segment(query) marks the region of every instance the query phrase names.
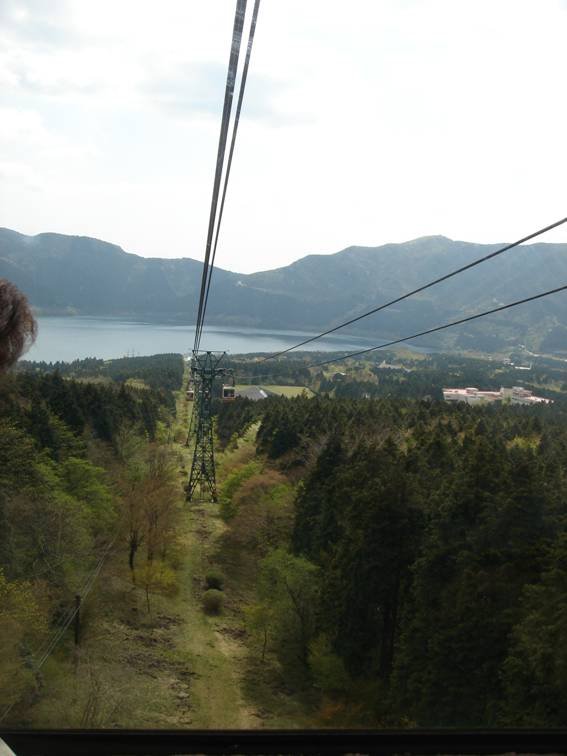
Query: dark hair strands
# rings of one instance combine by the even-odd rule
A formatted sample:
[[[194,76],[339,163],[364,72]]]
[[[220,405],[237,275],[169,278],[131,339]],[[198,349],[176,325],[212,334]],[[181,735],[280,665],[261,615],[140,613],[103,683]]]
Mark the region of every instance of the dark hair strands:
[[[7,371],[34,342],[37,334],[37,325],[26,297],[15,285],[5,279],[0,279],[0,372]]]

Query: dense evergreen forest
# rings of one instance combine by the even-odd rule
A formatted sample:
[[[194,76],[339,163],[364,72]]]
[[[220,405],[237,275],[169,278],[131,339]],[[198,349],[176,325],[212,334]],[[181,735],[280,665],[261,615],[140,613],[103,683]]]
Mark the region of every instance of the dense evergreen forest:
[[[288,526],[264,543],[252,627],[265,633],[264,644],[274,648],[288,678],[300,690],[315,684],[333,712],[332,723],[346,725],[419,726],[564,726],[567,682],[562,650],[567,640],[564,618],[567,601],[567,411],[556,406],[535,408],[450,406],[439,402],[383,399],[375,401],[301,397],[268,400],[257,438],[258,462],[235,471],[225,486],[224,514],[230,522],[252,506],[263,476],[283,475],[295,492],[289,505],[289,487],[283,492],[290,516]],[[236,405],[218,421],[234,429]],[[262,500],[270,512],[283,491]],[[244,403],[239,416],[246,422],[248,409]]]
[[[286,569],[296,572],[297,602],[301,607],[280,641],[280,657],[293,674],[305,674],[352,712],[364,710],[376,720],[390,725],[407,721],[424,726],[559,726],[565,723],[564,705],[567,683],[561,648],[565,643],[564,608],[567,604],[566,560],[567,556],[567,414],[555,408],[492,407],[484,409],[400,400],[359,401],[297,398],[270,401],[258,434],[258,451],[287,473],[299,477]]]
[[[87,379],[91,381],[96,378],[110,382],[124,383],[138,381],[160,393],[172,409],[173,399],[171,392],[180,388],[184,371],[184,363],[181,355],[172,353],[149,356],[128,357],[106,360],[91,358],[73,361],[69,363],[59,361],[54,363],[23,361],[18,362],[18,372],[37,374],[56,373],[63,377],[70,377],[78,380]]]
[[[127,386],[118,366],[113,373],[117,380],[102,382],[85,380],[88,365],[59,366],[56,370],[29,370],[0,378],[0,669],[0,715],[23,698],[29,702],[42,688],[42,675],[36,666],[58,627],[64,622],[76,594],[80,592],[116,533],[130,531],[126,546],[129,550],[131,569],[144,532],[148,549],[153,549],[156,561],[167,530],[156,514],[170,485],[171,465],[166,464],[156,442],[170,418],[171,388],[179,388],[183,368],[180,355],[175,360],[182,365],[177,386],[172,380],[172,360],[167,356],[162,360],[158,356],[137,372],[135,363],[131,369],[156,388]],[[84,378],[80,381],[62,376],[76,370]],[[153,516],[153,532],[143,518]],[[102,366],[96,363],[91,374],[96,374]]]

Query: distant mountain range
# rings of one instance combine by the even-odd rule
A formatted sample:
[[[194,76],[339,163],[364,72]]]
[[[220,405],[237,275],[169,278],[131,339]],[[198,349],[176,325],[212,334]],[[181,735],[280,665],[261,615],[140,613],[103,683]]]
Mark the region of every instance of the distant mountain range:
[[[331,255],[309,255],[283,268],[246,275],[215,268],[206,320],[211,324],[289,330],[324,330],[498,248],[497,244],[483,245],[451,240],[442,236],[428,236],[404,243],[369,247],[353,246]],[[118,246],[91,238],[50,233],[27,236],[8,229],[0,229],[0,276],[8,278],[25,291],[39,314],[107,316],[135,319],[195,322],[202,263],[191,259],[144,258],[124,251]],[[517,248],[468,272],[361,322],[351,333],[376,336],[377,340],[402,336],[567,283],[567,244],[538,243]],[[491,351],[524,344],[533,351],[567,351],[567,293],[563,293],[419,341],[424,345]]]

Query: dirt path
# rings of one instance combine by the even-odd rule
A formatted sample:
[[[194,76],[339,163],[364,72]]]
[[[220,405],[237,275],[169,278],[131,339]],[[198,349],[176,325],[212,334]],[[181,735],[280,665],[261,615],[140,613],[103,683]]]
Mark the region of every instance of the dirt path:
[[[190,663],[194,675],[191,688],[192,726],[206,728],[249,728],[258,726],[258,721],[242,699],[240,663],[245,652],[244,646],[227,625],[223,614],[217,617],[207,616],[201,608],[201,599],[204,588],[205,573],[211,565],[209,560],[216,547],[216,541],[224,529],[224,525],[218,516],[215,505],[192,506],[185,516],[186,529],[180,538],[187,556],[181,579],[183,589],[179,598],[182,606],[180,613],[185,620],[178,630],[177,646]]]

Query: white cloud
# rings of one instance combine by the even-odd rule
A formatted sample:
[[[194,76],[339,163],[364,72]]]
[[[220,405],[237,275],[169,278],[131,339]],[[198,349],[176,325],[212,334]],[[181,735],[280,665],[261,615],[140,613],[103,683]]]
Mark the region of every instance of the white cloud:
[[[5,107],[0,109],[0,141],[6,143],[16,143],[24,140],[28,143],[36,144],[41,142],[45,139],[46,133],[40,115],[34,111],[25,111],[14,108]]]
[[[567,117],[563,78],[567,65],[567,6],[558,0],[358,0],[347,5],[337,0],[265,0],[261,7],[217,263],[242,272],[286,263],[309,252],[331,252],[353,243],[378,244],[434,233],[483,242],[513,239],[565,214],[563,185],[567,162],[563,146]],[[0,0],[0,162],[13,167],[9,179],[0,174],[0,224],[28,232],[51,230],[94,235],[147,255],[201,256],[210,199],[234,3],[193,1],[73,0]],[[560,230],[546,239],[567,240],[567,233]],[[43,187],[42,204],[36,202],[37,186]]]
[[[41,191],[42,187],[41,179],[33,169],[23,164],[16,162],[4,161],[0,161],[0,186],[16,185],[20,189],[35,191]]]

